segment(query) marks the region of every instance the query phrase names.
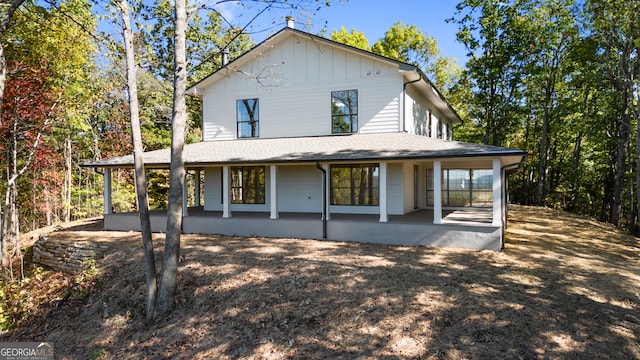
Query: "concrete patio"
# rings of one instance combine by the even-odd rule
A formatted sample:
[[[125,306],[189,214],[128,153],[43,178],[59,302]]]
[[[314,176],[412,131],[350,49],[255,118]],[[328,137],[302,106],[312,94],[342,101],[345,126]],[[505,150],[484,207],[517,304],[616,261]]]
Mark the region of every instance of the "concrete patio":
[[[379,222],[379,215],[349,214],[330,214],[330,219],[326,221],[326,231],[320,213],[300,213],[280,212],[278,219],[271,219],[269,212],[244,212],[234,211],[231,218],[222,218],[222,211],[205,211],[200,207],[188,208],[188,216],[183,217],[183,233],[217,234],[250,237],[277,237],[309,239],[324,239],[338,241],[352,241],[396,245],[419,245],[498,250],[502,248],[502,227],[492,226],[492,208],[475,208],[451,210],[443,210],[442,224],[433,224],[433,210],[420,210],[404,215],[390,215],[387,222]],[[116,213],[104,215],[104,226],[106,230],[140,231],[138,213]],[[158,210],[151,213],[152,232],[166,232],[166,211]]]

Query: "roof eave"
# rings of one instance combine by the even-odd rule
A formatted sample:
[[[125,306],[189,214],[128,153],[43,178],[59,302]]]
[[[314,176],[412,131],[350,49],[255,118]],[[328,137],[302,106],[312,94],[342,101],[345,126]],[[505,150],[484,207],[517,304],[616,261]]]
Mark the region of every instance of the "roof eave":
[[[521,159],[519,162],[505,164],[505,167],[516,168],[526,160],[526,153],[521,150],[486,152],[475,152],[449,153],[446,151],[433,151],[433,154],[425,154],[393,155],[371,156],[349,157],[328,155],[309,158],[283,159],[273,158],[269,159],[243,160],[236,159],[225,161],[206,162],[206,161],[185,162],[185,167],[196,167],[216,165],[243,164],[281,164],[304,163],[329,162],[377,161],[400,161],[405,160],[428,159],[432,160],[441,159],[492,157],[498,157],[502,158],[515,157]],[[135,164],[128,162],[117,162],[111,163],[105,162],[84,163],[80,166],[89,168],[132,169]],[[169,169],[169,161],[165,162],[151,162],[143,164],[146,169],[161,169],[165,170]]]

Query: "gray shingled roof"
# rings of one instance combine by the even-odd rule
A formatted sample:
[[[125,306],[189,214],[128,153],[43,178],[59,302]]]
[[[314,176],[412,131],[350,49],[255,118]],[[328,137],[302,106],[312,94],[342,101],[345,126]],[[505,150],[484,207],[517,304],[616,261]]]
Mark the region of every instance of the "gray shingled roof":
[[[245,139],[222,141],[209,141],[186,145],[184,149],[185,165],[190,166],[221,164],[307,162],[384,160],[491,156],[512,157],[518,161],[526,154],[523,150],[437,139],[403,133],[382,133],[380,134],[357,134],[311,137],[259,139]],[[170,161],[170,149],[144,152],[144,164],[150,168],[168,168]],[[133,167],[133,155],[128,155],[82,164],[87,167]]]

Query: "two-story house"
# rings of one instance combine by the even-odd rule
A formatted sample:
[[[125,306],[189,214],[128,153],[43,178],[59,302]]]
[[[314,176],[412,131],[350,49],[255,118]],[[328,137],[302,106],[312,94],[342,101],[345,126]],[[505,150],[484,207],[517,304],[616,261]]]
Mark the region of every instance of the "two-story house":
[[[212,233],[232,235],[323,239],[392,244],[429,245],[501,250],[506,214],[506,171],[518,166],[526,154],[520,150],[453,141],[453,126],[462,120],[419,68],[297,30],[290,25],[188,89],[188,94],[202,98],[203,107],[203,138],[201,142],[184,146],[184,158],[187,171],[195,176],[195,206],[184,206],[183,232],[188,233]],[[132,155],[84,164],[105,169],[105,191],[104,228],[116,230],[140,229],[137,215],[130,213],[112,213],[110,169],[132,167]],[[150,169],[169,169],[169,149],[144,153],[145,166]],[[166,215],[161,212],[152,214],[152,229],[157,232],[165,229]]]

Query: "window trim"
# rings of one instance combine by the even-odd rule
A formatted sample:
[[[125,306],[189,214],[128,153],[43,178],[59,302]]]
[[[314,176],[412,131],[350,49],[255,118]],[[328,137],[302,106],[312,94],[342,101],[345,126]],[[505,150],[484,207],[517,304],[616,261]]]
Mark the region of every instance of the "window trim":
[[[238,139],[253,138],[260,138],[260,100],[257,96],[256,98],[250,98],[236,99],[236,136]],[[240,104],[246,101],[249,101],[254,99],[256,107],[253,111],[255,111],[254,117],[257,116],[257,119],[251,119],[251,115],[249,113],[249,120],[240,120]],[[250,136],[241,136],[241,124],[250,124],[255,121],[255,129],[252,128]],[[247,106],[245,102],[245,107]],[[244,110],[248,112],[248,110]]]
[[[266,170],[266,166],[230,166],[230,200],[231,204],[263,205],[266,204],[266,199],[267,195],[266,190],[266,181],[267,175]],[[248,169],[256,169],[262,172],[257,174],[259,180],[261,175],[262,183],[259,182],[251,187],[251,184],[245,185],[245,182],[247,182],[245,170]],[[250,192],[244,190],[248,188],[254,190],[256,194],[262,194],[262,198],[255,198],[251,201],[247,201],[247,194]],[[239,171],[241,175],[239,186],[234,186],[234,173]],[[234,200],[234,190],[239,190],[240,196],[240,200]]]
[[[359,123],[358,119],[359,113],[359,91],[358,88],[354,89],[332,90],[330,95],[331,117],[331,134],[349,134],[358,133],[359,129]],[[355,92],[355,113],[350,113],[346,115],[342,115],[334,114],[334,93],[339,93],[342,92]],[[336,128],[334,119],[345,116],[349,118],[349,131],[335,131]],[[355,124],[353,123],[355,118]]]
[[[335,206],[379,206],[380,202],[380,189],[379,178],[380,167],[379,163],[347,163],[345,164],[334,164],[330,165],[330,205]],[[367,184],[364,189],[365,194],[360,193],[361,184],[356,184],[354,177],[354,169],[370,169],[369,175],[367,179]],[[334,173],[335,169],[349,169],[349,186],[336,186],[334,179]],[[349,197],[349,203],[336,203],[336,189],[347,189]],[[363,205],[356,200],[364,196],[365,198]]]

